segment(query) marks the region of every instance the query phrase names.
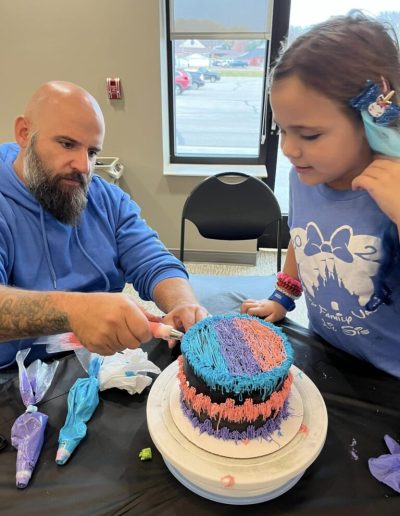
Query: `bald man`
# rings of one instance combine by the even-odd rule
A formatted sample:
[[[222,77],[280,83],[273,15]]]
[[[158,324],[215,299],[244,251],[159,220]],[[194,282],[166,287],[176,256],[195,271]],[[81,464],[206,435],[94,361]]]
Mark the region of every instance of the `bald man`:
[[[96,158],[102,148],[105,130],[104,119],[98,103],[88,92],[76,85],[66,82],[54,81],[42,85],[32,96],[24,113],[15,122],[15,144],[0,144],[0,342],[0,368],[8,368],[14,365],[17,350],[30,346],[32,340],[26,338],[72,331],[89,350],[105,355],[128,348],[134,348],[151,338],[148,321],[158,319],[138,307],[132,298],[121,293],[125,283],[132,283],[142,299],[154,301],[165,314],[164,322],[185,330],[208,314],[198,305],[187,279],[187,273],[183,265],[167,251],[155,232],[146,225],[135,202],[119,188],[92,174]],[[45,353],[38,347],[30,353],[31,359]]]

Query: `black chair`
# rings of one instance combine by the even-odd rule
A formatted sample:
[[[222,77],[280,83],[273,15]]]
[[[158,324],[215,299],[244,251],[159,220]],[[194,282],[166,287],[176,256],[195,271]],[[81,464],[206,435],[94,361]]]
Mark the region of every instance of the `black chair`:
[[[189,220],[195,225],[202,236],[209,239],[228,240],[241,240],[256,239],[262,236],[269,225],[276,223],[277,271],[281,270],[281,246],[282,216],[279,204],[272,190],[261,180],[243,173],[233,172],[225,172],[207,178],[192,191],[186,201],[182,211],[180,245],[180,259],[184,262],[185,226],[185,221]]]

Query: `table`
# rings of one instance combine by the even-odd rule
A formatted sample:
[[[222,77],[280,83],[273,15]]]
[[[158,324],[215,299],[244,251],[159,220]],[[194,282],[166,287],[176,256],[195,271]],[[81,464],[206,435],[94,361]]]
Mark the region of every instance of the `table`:
[[[327,439],[321,454],[292,489],[280,497],[264,503],[246,507],[221,504],[199,497],[180,484],[167,469],[161,456],[151,442],[146,423],[146,402],[148,390],[140,395],[131,396],[124,391],[113,389],[101,393],[98,409],[89,423],[87,437],[66,465],[58,467],[54,461],[57,447],[58,431],[65,422],[67,393],[77,377],[85,375],[74,355],[62,358],[54,381],[39,409],[49,416],[44,446],[29,487],[23,491],[15,488],[15,466],[16,452],[10,444],[0,455],[0,514],[5,515],[121,515],[236,515],[292,514],[297,515],[400,515],[400,495],[374,478],[368,470],[367,459],[388,453],[382,437],[386,434],[400,440],[400,381],[328,345],[307,330],[287,320],[281,326],[288,336],[295,350],[295,364],[311,378],[324,397],[329,417]],[[0,433],[9,439],[12,423],[24,410],[15,378],[0,386]],[[153,341],[143,346],[152,361],[163,369],[174,359],[164,342]],[[154,459],[142,463],[138,457],[139,450],[151,446]]]

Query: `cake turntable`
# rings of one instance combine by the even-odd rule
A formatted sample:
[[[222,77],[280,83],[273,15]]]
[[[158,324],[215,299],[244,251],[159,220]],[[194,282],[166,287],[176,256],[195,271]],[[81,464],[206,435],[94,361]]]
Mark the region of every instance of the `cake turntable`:
[[[185,487],[199,495],[217,502],[238,505],[260,503],[281,495],[293,487],[318,456],[324,444],[327,431],[327,413],[324,401],[320,393],[309,377],[294,365],[290,369],[294,378],[289,401],[291,415],[271,437],[271,440],[256,439],[249,442],[223,441],[199,432],[185,417],[180,407],[177,375],[178,365],[176,361],[166,368],[155,381],[150,391],[147,404],[147,419],[150,435],[170,471]]]

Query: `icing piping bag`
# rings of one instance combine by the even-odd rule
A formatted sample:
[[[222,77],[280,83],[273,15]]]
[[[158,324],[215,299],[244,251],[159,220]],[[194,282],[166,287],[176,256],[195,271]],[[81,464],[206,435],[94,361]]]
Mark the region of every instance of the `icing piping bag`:
[[[16,356],[19,372],[19,388],[22,400],[27,410],[15,420],[11,430],[11,441],[13,446],[18,450],[16,462],[16,485],[19,489],[27,487],[43,446],[44,436],[48,416],[37,410],[36,404],[42,400],[52,381],[58,365],[58,360],[48,365],[39,360],[35,360],[25,369],[24,361],[30,350],[30,347],[17,352]]]
[[[89,366],[88,377],[84,378],[78,378],[70,390],[67,398],[68,410],[66,420],[64,425],[59,432],[59,445],[56,456],[56,463],[59,465],[64,465],[79,444],[86,435],[87,431],[87,423],[90,419],[95,411],[99,403],[99,386],[98,375],[101,364],[101,360],[98,355],[94,355],[90,362]]]
[[[70,332],[66,333],[40,337],[33,342],[34,345],[46,345],[46,351],[49,353],[53,353],[80,349],[84,347],[77,338],[74,333]],[[149,321],[149,326],[153,337],[166,340],[174,339],[177,340],[181,340],[184,334],[184,333],[168,325],[158,322]]]

